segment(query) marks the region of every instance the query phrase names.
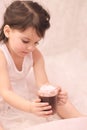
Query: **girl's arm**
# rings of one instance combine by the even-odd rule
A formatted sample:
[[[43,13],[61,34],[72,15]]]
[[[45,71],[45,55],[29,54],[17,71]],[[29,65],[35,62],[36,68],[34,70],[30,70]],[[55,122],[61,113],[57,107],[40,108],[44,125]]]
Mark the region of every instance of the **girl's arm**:
[[[6,102],[12,105],[12,106],[25,111],[31,111],[29,110],[30,104],[30,102],[25,100],[25,99],[19,96],[15,93],[13,91],[10,83],[8,71],[7,67],[7,63],[4,55],[0,50],[0,94]]]
[[[50,83],[48,80],[45,70],[45,65],[43,57],[38,49],[36,49],[33,53],[33,57],[34,63],[33,68],[34,66],[34,71],[36,82],[38,87],[43,86],[45,84],[49,85]],[[58,98],[59,104],[65,104],[67,101],[67,93],[59,87],[58,88]]]
[[[36,81],[37,86],[39,87],[45,84],[49,84],[49,83],[45,69],[45,65],[44,60],[42,55],[38,49],[35,49],[33,52],[33,61],[34,61],[33,65],[34,73]]]

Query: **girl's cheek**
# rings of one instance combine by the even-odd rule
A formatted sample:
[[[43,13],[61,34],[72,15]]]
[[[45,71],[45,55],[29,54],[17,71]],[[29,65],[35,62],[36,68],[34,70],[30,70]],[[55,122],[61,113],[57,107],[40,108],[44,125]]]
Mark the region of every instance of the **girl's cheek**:
[[[35,50],[35,47],[33,46],[29,47],[28,46],[28,50],[32,52]]]

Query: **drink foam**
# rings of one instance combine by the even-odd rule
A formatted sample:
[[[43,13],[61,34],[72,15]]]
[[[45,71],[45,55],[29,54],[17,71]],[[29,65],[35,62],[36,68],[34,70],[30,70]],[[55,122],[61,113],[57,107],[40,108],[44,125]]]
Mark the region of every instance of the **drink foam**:
[[[56,87],[55,87],[51,85],[43,85],[39,90],[38,92],[40,96],[47,96],[45,97],[53,96],[57,95],[57,91],[58,92]]]

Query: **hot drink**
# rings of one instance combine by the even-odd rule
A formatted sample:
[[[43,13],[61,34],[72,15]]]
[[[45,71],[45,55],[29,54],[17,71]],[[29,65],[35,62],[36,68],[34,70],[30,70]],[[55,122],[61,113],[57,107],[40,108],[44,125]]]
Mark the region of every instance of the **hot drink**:
[[[49,102],[49,105],[53,106],[52,107],[53,113],[55,113],[56,109],[56,100],[57,102],[56,96],[49,97],[45,97],[39,96],[41,100],[41,102]]]
[[[57,98],[57,94],[58,92],[56,88],[50,85],[46,85],[45,87],[45,85],[41,87],[39,91],[39,96],[41,100],[41,102],[49,102],[49,106],[50,104],[52,106],[53,114],[55,113],[56,109]]]

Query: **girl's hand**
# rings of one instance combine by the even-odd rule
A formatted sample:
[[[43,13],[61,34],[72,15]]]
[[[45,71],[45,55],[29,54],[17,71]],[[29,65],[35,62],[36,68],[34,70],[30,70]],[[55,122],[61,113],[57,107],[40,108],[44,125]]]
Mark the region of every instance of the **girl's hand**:
[[[36,101],[31,102],[31,106],[30,106],[31,108],[30,112],[34,114],[39,116],[46,117],[50,115],[52,115],[52,109],[50,108],[52,108],[49,104],[48,102],[44,102],[44,103],[39,101],[42,101],[39,99],[34,100]]]
[[[63,90],[59,87],[58,88],[58,104],[61,105],[65,104],[67,101],[68,97],[67,92]]]

